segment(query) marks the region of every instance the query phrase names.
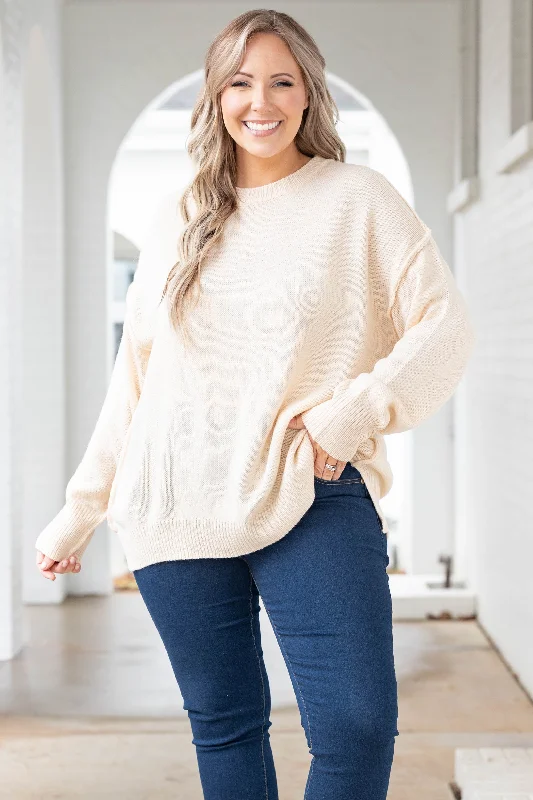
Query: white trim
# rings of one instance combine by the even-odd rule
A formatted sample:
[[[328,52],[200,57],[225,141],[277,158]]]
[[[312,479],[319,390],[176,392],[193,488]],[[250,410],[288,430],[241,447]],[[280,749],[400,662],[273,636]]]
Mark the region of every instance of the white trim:
[[[464,210],[479,199],[479,176],[474,176],[460,181],[451,191],[448,195],[447,200],[447,207],[448,213],[453,214]]]
[[[501,149],[496,159],[496,170],[500,173],[506,173],[510,172],[527,160],[533,156],[533,120],[522,126],[508,139],[506,143]]]
[[[510,134],[512,135],[533,119],[533,101],[532,97],[533,85],[533,5],[532,0],[511,0],[510,8],[510,26],[511,32],[509,62],[510,73],[509,78],[509,114]]]
[[[456,144],[456,164],[455,179],[456,183],[461,183],[465,179],[478,173],[478,158],[479,100],[479,55],[480,47],[479,43],[480,29],[480,0],[460,0],[460,66],[458,74]]]

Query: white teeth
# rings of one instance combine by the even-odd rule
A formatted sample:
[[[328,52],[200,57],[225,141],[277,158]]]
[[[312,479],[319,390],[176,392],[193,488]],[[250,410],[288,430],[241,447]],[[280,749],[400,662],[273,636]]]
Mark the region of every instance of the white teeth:
[[[280,124],[280,121],[271,123],[264,124],[260,124],[251,122],[246,122],[245,120],[244,124],[249,128],[253,130],[257,130],[259,131],[264,130],[268,130],[272,129],[276,127]]]

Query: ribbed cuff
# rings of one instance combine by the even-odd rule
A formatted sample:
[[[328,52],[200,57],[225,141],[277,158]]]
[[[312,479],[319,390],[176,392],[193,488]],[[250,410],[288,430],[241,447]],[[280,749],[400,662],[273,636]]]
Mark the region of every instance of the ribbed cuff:
[[[88,545],[96,527],[102,520],[100,515],[96,519],[94,510],[66,503],[56,516],[44,529],[39,535],[35,543],[35,548],[54,560],[59,561],[73,555],[80,559]]]
[[[374,422],[372,415],[368,412],[351,397],[344,395],[338,398],[333,397],[303,412],[301,417],[312,438],[332,457],[342,461],[348,461],[353,458],[361,443],[370,437],[373,432]]]

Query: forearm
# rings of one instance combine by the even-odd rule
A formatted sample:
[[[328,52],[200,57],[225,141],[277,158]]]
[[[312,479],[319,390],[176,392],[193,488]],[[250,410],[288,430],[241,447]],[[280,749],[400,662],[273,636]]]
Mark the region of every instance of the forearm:
[[[452,395],[463,374],[475,341],[475,332],[464,300],[456,285],[452,274],[430,236],[427,242],[402,274],[391,298],[388,313],[398,333],[398,340],[389,354],[376,362],[372,370],[338,383],[329,399],[304,412],[302,418],[312,437],[332,456],[344,461],[354,457],[360,445],[375,433],[388,434],[412,429],[438,410]]]

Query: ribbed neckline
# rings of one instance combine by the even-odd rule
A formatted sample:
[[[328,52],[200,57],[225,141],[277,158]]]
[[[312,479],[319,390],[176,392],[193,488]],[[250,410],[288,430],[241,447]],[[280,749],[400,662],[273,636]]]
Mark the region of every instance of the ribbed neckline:
[[[292,193],[312,178],[318,166],[329,159],[315,154],[309,161],[292,173],[278,180],[256,187],[235,187],[239,200],[239,204],[246,204],[252,202],[259,201],[282,195],[288,193]]]

